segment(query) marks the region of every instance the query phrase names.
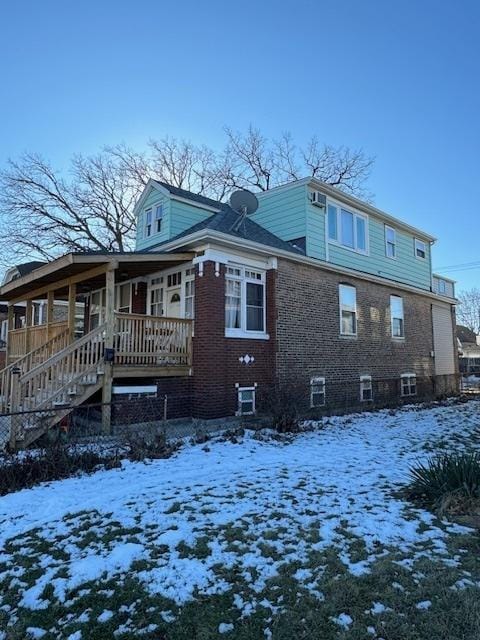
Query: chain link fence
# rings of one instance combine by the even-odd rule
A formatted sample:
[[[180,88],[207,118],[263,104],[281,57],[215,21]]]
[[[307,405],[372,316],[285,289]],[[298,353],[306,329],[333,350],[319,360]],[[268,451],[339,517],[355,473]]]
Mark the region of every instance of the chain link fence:
[[[70,440],[95,439],[104,440],[127,436],[134,433],[162,433],[170,440],[193,436],[203,432],[213,432],[237,425],[254,426],[258,421],[262,424],[268,424],[269,419],[280,411],[292,412],[304,419],[315,419],[327,415],[394,407],[404,404],[424,402],[453,395],[463,388],[459,376],[446,376],[385,379],[372,379],[365,376],[361,380],[337,381],[321,378],[313,378],[310,383],[290,383],[283,386],[256,388],[254,403],[239,403],[236,389],[223,389],[217,415],[235,416],[240,407],[246,409],[245,414],[234,417],[205,420],[192,418],[199,398],[191,393],[133,397],[125,396],[108,404],[96,403],[70,407],[64,405],[47,409],[0,415],[0,450],[22,448],[39,443],[45,431],[63,435]]]

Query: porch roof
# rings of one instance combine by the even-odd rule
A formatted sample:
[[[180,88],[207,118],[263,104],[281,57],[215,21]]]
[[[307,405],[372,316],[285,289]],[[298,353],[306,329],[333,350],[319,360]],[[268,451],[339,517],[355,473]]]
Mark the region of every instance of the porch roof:
[[[16,302],[27,299],[41,299],[47,296],[48,292],[54,290],[57,297],[68,294],[68,288],[70,284],[76,284],[78,293],[86,292],[93,289],[100,288],[105,284],[105,272],[112,269],[116,271],[116,281],[120,282],[144,276],[154,272],[187,262],[191,261],[195,254],[190,252],[175,253],[157,252],[121,252],[103,253],[92,252],[90,253],[70,253],[56,259],[0,287],[0,299],[9,302]]]

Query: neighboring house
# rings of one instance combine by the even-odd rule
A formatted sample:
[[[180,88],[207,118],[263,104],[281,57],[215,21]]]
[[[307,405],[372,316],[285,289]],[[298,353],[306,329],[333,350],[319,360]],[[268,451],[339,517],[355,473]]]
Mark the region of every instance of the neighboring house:
[[[280,381],[292,382],[307,393],[313,409],[344,407],[347,388],[354,401],[383,403],[458,390],[453,281],[442,290],[431,268],[432,236],[315,179],[307,178],[258,194],[258,210],[249,212],[150,179],[135,209],[137,220],[136,252],[68,254],[1,287],[0,297],[12,305],[26,299],[63,299],[68,305],[67,342],[55,347],[59,352],[30,374],[25,364],[15,392],[21,409],[82,403],[100,393],[105,404],[111,399],[112,387],[128,386],[128,392],[156,386],[158,394],[185,398],[176,408],[175,414],[205,418],[254,413],[259,396]],[[85,336],[74,342],[71,327],[76,297],[81,294],[86,298]],[[58,420],[57,415],[12,436],[20,443],[28,443]],[[239,199],[249,205],[251,198],[241,193]],[[109,413],[104,409],[104,423],[108,429]],[[47,313],[47,326],[52,324],[51,314]]]
[[[456,332],[458,344],[459,366],[460,372],[467,375],[480,375],[480,336],[475,334],[475,332],[462,325],[457,325]]]

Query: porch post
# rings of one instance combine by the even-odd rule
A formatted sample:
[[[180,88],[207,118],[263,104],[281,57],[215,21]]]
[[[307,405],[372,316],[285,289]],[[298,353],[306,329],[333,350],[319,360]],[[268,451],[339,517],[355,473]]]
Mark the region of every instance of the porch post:
[[[108,349],[113,350],[114,344],[115,317],[114,312],[114,299],[115,271],[113,265],[106,273],[105,317],[106,328],[105,331],[105,351]],[[104,368],[102,394],[102,430],[104,434],[110,433],[111,425],[111,404],[113,376],[113,363],[110,359],[104,362]]]
[[[73,342],[75,335],[75,327],[76,305],[76,284],[74,283],[69,285],[68,300],[68,341],[69,343]]]
[[[47,296],[47,309],[46,328],[47,332],[46,341],[50,340],[51,336],[51,323],[53,322],[54,302],[54,290],[48,291]]]
[[[11,341],[11,333],[15,328],[14,304],[9,302],[7,310],[7,336],[6,359],[6,366],[10,365]]]
[[[31,332],[30,330],[33,323],[32,314],[32,308],[33,308],[31,299],[26,301],[25,331],[25,354],[29,353],[31,349]]]

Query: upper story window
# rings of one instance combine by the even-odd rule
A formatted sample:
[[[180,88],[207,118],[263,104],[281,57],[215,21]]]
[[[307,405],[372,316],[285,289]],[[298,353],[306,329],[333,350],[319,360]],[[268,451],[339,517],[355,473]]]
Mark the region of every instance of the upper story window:
[[[427,253],[426,243],[423,241],[416,238],[415,237],[414,245],[415,253],[415,257],[421,259],[426,259]]]
[[[349,285],[339,284],[339,291],[340,317],[340,331],[341,335],[348,335],[355,336],[357,333],[357,320],[356,297],[356,288]]]
[[[164,205],[160,204],[155,207],[155,229],[156,233],[157,233],[161,232],[162,228],[163,212],[163,206]]]
[[[439,279],[438,282],[438,292],[441,294],[445,294],[446,292],[446,281],[442,279]]]
[[[328,239],[332,242],[336,242],[345,247],[361,253],[368,253],[368,221],[367,217],[361,214],[352,212],[346,209],[329,204],[327,214]]]
[[[249,268],[226,266],[225,319],[226,335],[233,336],[257,334],[264,334],[266,328],[265,305],[265,282],[264,273]]]
[[[149,237],[152,233],[152,208],[150,208],[145,210],[145,237]]]
[[[391,333],[392,337],[397,338],[402,338],[405,336],[404,329],[404,319],[403,302],[403,298],[399,296],[392,295],[390,298],[391,326]]]
[[[385,250],[387,258],[396,258],[396,245],[397,247],[396,238],[396,231],[392,227],[385,225]]]

